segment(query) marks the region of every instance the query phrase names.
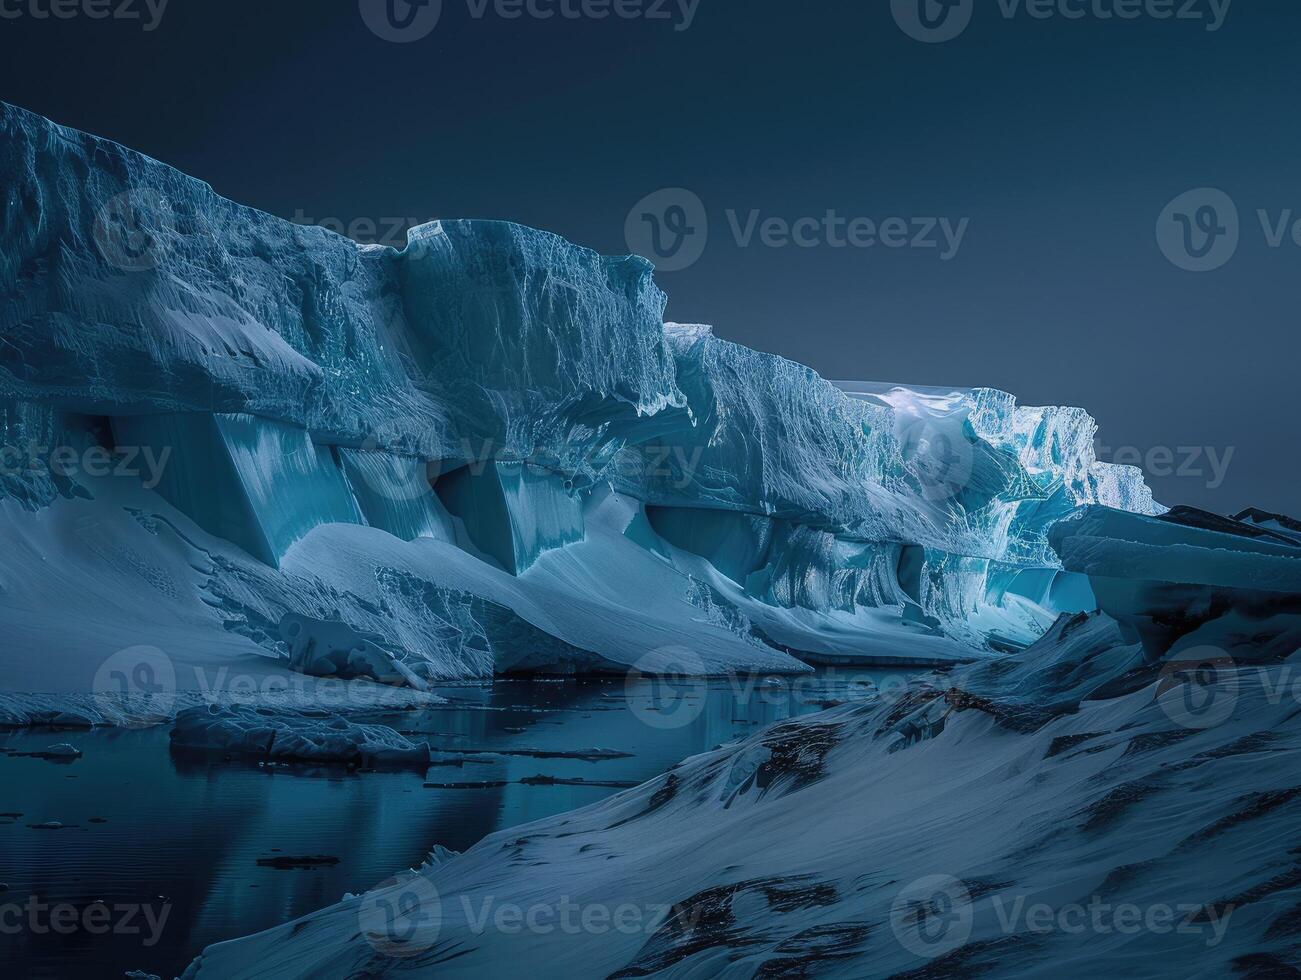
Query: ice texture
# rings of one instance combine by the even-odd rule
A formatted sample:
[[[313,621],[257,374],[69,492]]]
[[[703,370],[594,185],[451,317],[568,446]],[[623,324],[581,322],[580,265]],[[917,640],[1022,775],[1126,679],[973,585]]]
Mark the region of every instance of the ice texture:
[[[116,445],[152,450],[154,460],[164,460],[157,492],[205,530],[236,543],[267,564],[276,566],[289,547],[321,523],[361,523],[361,512],[329,448],[314,444],[304,429],[245,415],[180,414],[157,416],[127,416],[113,422]]]
[[[518,575],[532,566],[543,553],[582,540],[585,534],[581,500],[564,486],[565,480],[558,474],[531,464],[489,461],[485,464],[470,464],[440,478],[436,485],[437,495],[451,514],[461,522],[461,526],[473,547],[511,573]]]
[[[1149,650],[1162,650],[1176,643],[1184,647],[1212,646],[1229,658],[1254,657],[1259,650],[1287,650],[1301,648],[1301,541],[1253,522],[1239,521],[1189,508],[1177,508],[1160,517],[1148,517],[1097,506],[1084,508],[1054,525],[1049,535],[1066,568],[1087,576],[1099,607],[1126,626],[1130,636],[1140,639]],[[1279,527],[1286,529],[1290,519],[1279,518]]]
[[[404,249],[359,245],[320,228],[303,228],[221,198],[207,185],[126,148],[0,104],[0,417],[6,441],[107,452],[115,465],[147,453],[158,472],[112,477],[39,464],[0,476],[0,519],[15,538],[11,570],[0,584],[0,622],[14,641],[12,689],[28,694],[86,694],[93,666],[145,637],[180,666],[180,689],[205,685],[222,666],[247,665],[256,676],[292,669],[433,680],[506,671],[668,669],[686,648],[693,671],[804,671],[808,663],[955,663],[1024,649],[1062,613],[1090,608],[1089,578],[1063,569],[1047,529],[1082,504],[1160,514],[1138,472],[1094,459],[1094,422],[1081,410],[1024,408],[1002,392],[827,382],[803,365],[717,339],[708,327],[663,323],[665,300],[643,258],[605,258],[550,234],[503,222],[437,221],[414,230]],[[347,641],[308,657],[280,632],[295,616]],[[38,595],[73,591],[82,601],[52,626]]]
[[[290,666],[297,672],[314,676],[335,677],[347,680],[366,678],[385,684],[426,687],[424,680],[404,664],[400,656],[384,648],[384,638],[378,633],[364,634],[343,623],[319,620],[296,614],[288,614],[280,621],[280,634],[289,649]]]
[[[408,541],[424,537],[447,541],[455,540],[455,531],[450,517],[430,489],[432,485],[429,461],[419,458],[378,451],[367,451],[339,448],[337,452],[349,485],[366,523]]]

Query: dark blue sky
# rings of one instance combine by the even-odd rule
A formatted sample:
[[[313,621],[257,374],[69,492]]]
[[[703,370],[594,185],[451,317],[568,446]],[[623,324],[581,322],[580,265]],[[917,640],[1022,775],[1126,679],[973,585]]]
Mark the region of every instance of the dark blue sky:
[[[796,4],[766,0],[700,0],[687,30],[678,0],[667,0],[669,18],[506,18],[509,6],[471,15],[482,0],[447,0],[429,36],[405,44],[385,41],[366,25],[358,1],[170,0],[153,30],[145,0],[127,0],[144,20],[38,19],[51,0],[2,0],[0,98],[137,148],[211,182],[222,194],[292,219],[333,219],[364,234],[368,225],[443,217],[501,217],[548,229],[609,254],[626,252],[629,211],[660,188],[686,188],[701,200],[709,232],[698,262],[660,275],[673,319],[713,323],[722,336],[806,362],[829,377],[1007,388],[1029,403],[1081,404],[1101,421],[1103,456],[1149,462],[1159,497],[1227,512],[1251,505],[1301,511],[1294,378],[1299,358],[1297,303],[1301,249],[1289,232],[1272,248],[1261,224],[1301,219],[1301,74],[1296,67],[1301,5],[1245,0],[1108,0],[1038,0],[1039,18],[1015,0],[976,0],[969,28],[948,43],[922,44],[901,30],[887,1]],[[1172,199],[1202,186],[1224,190],[1241,215],[1238,250],[1215,271],[1191,273],[1167,259],[1157,241],[1158,218]],[[938,248],[884,247],[882,237],[907,242],[938,218],[965,231],[955,251],[936,228]],[[1184,208],[1195,234],[1229,226],[1197,196]],[[778,246],[784,225],[830,212],[844,224],[797,226],[810,247]],[[1199,20],[1149,16],[1190,3]],[[1180,228],[1174,212],[1164,218],[1177,252]],[[1097,16],[1130,5],[1137,19]],[[659,0],[617,0],[636,10]]]

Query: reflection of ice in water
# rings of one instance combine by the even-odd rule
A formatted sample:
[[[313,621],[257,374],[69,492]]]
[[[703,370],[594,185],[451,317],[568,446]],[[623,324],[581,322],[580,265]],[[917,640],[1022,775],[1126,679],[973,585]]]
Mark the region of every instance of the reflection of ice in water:
[[[56,820],[79,828],[50,833],[0,834],[0,867],[5,868],[6,900],[24,903],[34,888],[45,901],[171,902],[168,924],[157,947],[142,949],[139,936],[82,937],[91,947],[69,944],[63,936],[22,934],[11,943],[19,967],[68,974],[91,953],[108,971],[142,969],[160,975],[178,975],[207,944],[255,932],[328,905],[345,892],[359,893],[420,862],[436,844],[463,851],[488,834],[599,801],[619,791],[619,783],[647,781],[688,757],[776,722],[904,683],[900,672],[839,670],[801,677],[715,679],[701,686],[643,681],[627,687],[622,679],[551,682],[512,681],[440,689],[454,704],[426,711],[372,718],[441,749],[570,751],[596,747],[628,755],[594,760],[467,754],[459,766],[440,766],[425,773],[353,773],[337,768],[263,768],[253,763],[202,761],[169,753],[167,728],[77,732],[77,779],[66,779],[68,769],[34,758],[0,757],[0,811],[23,813],[18,825]],[[659,730],[643,723],[634,706],[667,706],[679,694],[694,702],[689,724]],[[256,866],[259,858],[304,854],[337,856],[339,864],[308,871],[281,871]],[[10,733],[3,746],[18,752],[49,748],[50,733]],[[497,784],[484,789],[426,790],[424,782]]]

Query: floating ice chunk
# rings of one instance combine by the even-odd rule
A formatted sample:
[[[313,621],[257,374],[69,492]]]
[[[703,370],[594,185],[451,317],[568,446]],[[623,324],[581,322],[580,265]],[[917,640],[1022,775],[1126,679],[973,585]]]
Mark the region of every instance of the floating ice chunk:
[[[1153,651],[1165,651],[1176,639],[1196,637],[1202,645],[1214,645],[1226,656],[1255,660],[1262,652],[1301,644],[1301,543],[1255,525],[1181,507],[1158,519],[1102,507],[1088,507],[1054,525],[1048,536],[1066,568],[1086,575],[1101,607]]]
[[[1048,536],[1066,568],[1097,578],[1144,580],[1301,594],[1301,546],[1249,533],[1232,533],[1101,507],[1088,507],[1054,525]]]
[[[238,706],[208,705],[183,711],[178,715],[171,736],[173,746],[184,749],[215,750],[275,761],[330,762],[367,766],[408,766],[427,767],[432,757],[428,743],[411,741],[389,727],[355,724],[340,716],[316,712],[294,712]]]

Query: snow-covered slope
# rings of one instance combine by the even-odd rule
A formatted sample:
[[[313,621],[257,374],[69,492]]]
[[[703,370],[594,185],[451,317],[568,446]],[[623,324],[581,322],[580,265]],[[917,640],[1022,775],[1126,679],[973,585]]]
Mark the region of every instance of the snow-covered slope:
[[[503,977],[522,962],[538,977],[1153,977],[1284,977],[1301,961],[1301,863],[1296,846],[1301,710],[1288,686],[1301,660],[1258,647],[1252,660],[1205,662],[1205,654],[1185,649],[1154,660],[1104,613],[1063,618],[1037,645],[1022,654],[917,683],[897,697],[788,722],[685,762],[659,778],[593,807],[494,835],[458,858],[438,853],[429,865],[289,925],[207,949],[187,972],[187,979],[361,976]]]

